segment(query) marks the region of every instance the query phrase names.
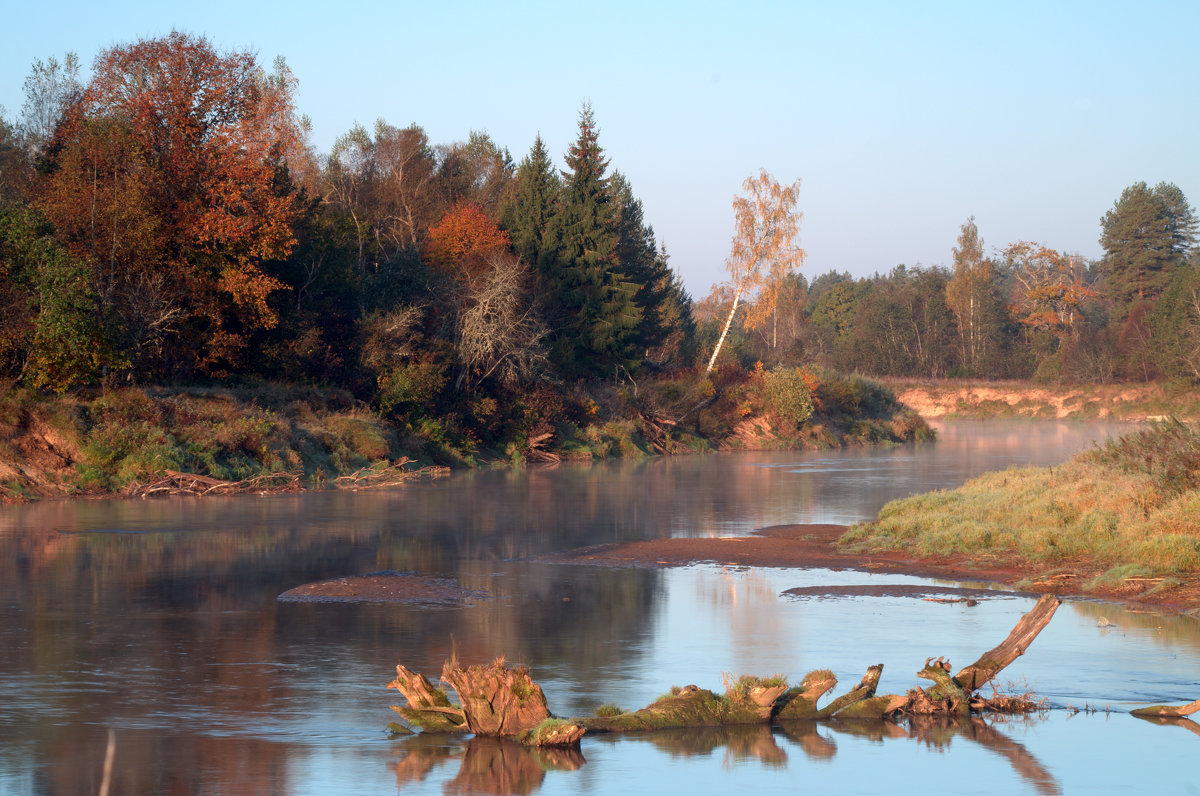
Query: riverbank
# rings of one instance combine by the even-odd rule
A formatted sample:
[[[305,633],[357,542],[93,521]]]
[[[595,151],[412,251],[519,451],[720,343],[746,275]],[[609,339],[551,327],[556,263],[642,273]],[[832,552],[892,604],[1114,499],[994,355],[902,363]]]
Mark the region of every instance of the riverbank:
[[[1081,560],[1063,563],[1051,570],[1014,557],[969,555],[964,553],[935,556],[915,556],[899,550],[864,552],[848,549],[843,540],[850,528],[840,525],[787,525],[764,528],[750,536],[718,538],[668,538],[595,546],[538,557],[538,561],[563,564],[649,568],[662,568],[707,563],[738,567],[826,568],[907,575],[936,579],[1000,584],[1012,591],[1030,594],[1052,593],[1059,595],[1119,601],[1156,610],[1200,616],[1200,576],[1193,574],[1176,578],[1169,588],[1155,588],[1148,578],[1092,585],[1104,567]],[[856,595],[891,594],[895,586],[855,587]]]
[[[348,391],[272,384],[237,387],[123,388],[96,393],[47,397],[23,389],[0,394],[0,500],[11,502],[56,497],[289,491],[333,487],[359,489],[398,483],[414,475],[457,468],[735,450],[817,448],[898,443],[934,437],[927,423],[878,382],[854,375],[796,369],[768,370],[715,372],[710,380],[690,373],[644,381],[548,387],[504,408],[489,398],[466,403],[466,409],[441,415],[385,413],[359,402]]]
[[[885,379],[884,383],[894,392],[899,400],[926,418],[999,418],[1022,417],[1049,419],[1146,421],[1173,417],[1182,420],[1200,420],[1200,391],[1193,385],[1177,383],[1151,383],[1064,385],[1041,385],[1030,382],[1002,381]]]

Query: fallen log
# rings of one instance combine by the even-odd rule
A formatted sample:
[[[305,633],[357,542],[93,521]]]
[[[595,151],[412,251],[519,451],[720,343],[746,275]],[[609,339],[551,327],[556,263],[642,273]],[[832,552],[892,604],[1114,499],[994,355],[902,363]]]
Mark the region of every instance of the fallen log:
[[[975,691],[991,680],[1025,651],[1040,632],[1050,621],[1061,602],[1055,595],[1047,594],[1042,596],[1031,610],[1025,614],[1001,644],[985,653],[976,661],[958,672],[953,679],[964,691]]]
[[[523,667],[509,669],[500,658],[489,665],[462,667],[452,660],[446,663],[440,678],[457,692],[460,706],[453,706],[444,691],[434,688],[426,678],[397,665],[397,678],[388,685],[402,692],[408,701],[407,708],[392,707],[412,724],[430,731],[470,732],[480,736],[513,736],[530,745],[576,745],[585,731],[618,732],[760,724],[778,720],[882,719],[900,714],[958,716],[981,712],[1019,713],[1039,709],[1041,705],[1025,698],[995,695],[991,700],[975,693],[1021,654],[1050,620],[1061,601],[1047,594],[1018,622],[1005,641],[951,678],[949,660],[928,658],[917,676],[933,683],[927,688],[916,687],[904,695],[875,695],[884,665],[870,666],[859,683],[821,708],[817,702],[838,683],[830,670],[808,672],[799,686],[789,689],[783,677],[725,676],[726,691],[722,696],[694,685],[675,688],[648,706],[632,712],[615,709],[593,717],[562,720],[552,717],[543,692]],[[1184,716],[1200,709],[1200,700],[1179,708],[1156,706],[1139,715]]]
[[[1132,715],[1147,718],[1179,718],[1188,716],[1200,710],[1200,699],[1181,706],[1155,705],[1131,711]]]
[[[766,723],[770,720],[775,704],[788,687],[780,678],[761,678],[743,677],[723,695],[692,685],[672,689],[653,703],[639,710],[612,715],[580,718],[575,721],[590,731],[607,732],[643,731],[673,728],[729,726]]]

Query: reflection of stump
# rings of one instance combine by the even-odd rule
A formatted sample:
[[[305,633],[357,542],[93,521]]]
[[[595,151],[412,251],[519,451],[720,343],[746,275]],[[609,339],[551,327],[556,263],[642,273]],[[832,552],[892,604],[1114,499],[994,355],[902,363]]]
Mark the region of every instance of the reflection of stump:
[[[537,757],[524,747],[495,739],[478,737],[469,740],[458,775],[444,786],[443,791],[448,794],[510,794],[531,793],[541,787],[546,774]]]
[[[478,735],[495,736],[516,736],[533,729],[551,717],[544,694],[539,686],[533,682],[525,668],[508,669],[502,658],[491,664],[461,667],[454,662],[446,662],[440,679],[452,686],[458,695],[469,731]]]

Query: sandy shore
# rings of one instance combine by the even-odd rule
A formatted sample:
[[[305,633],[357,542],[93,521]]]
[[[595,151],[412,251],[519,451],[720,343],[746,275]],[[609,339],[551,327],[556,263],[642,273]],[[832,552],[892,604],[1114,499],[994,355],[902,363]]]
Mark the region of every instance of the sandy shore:
[[[1031,594],[1043,593],[1109,599],[1168,612],[1192,613],[1200,610],[1200,582],[1189,578],[1182,585],[1150,592],[1158,583],[1152,579],[1128,581],[1118,589],[1085,592],[1082,586],[1103,570],[1082,560],[1058,565],[1052,572],[992,556],[975,557],[914,558],[903,553],[851,554],[841,551],[835,542],[848,528],[840,525],[787,525],[767,527],[747,537],[672,538],[593,546],[539,557],[533,560],[564,564],[659,568],[705,562],[744,567],[768,567],[849,569],[870,572],[888,572],[933,578],[996,583]]]

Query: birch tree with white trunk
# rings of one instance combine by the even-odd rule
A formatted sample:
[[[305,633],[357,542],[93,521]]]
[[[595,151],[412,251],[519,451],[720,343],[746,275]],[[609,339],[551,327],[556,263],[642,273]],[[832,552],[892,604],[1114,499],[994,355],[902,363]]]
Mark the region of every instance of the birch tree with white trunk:
[[[743,184],[743,194],[734,198],[735,230],[727,263],[733,297],[728,316],[705,372],[706,377],[712,371],[741,301],[750,298],[764,286],[778,282],[798,268],[806,254],[796,243],[802,214],[796,210],[801,180],[783,186],[764,169],[757,176],[747,178]],[[765,291],[759,302],[777,299],[777,291]],[[774,308],[758,307],[759,311],[774,312]]]

